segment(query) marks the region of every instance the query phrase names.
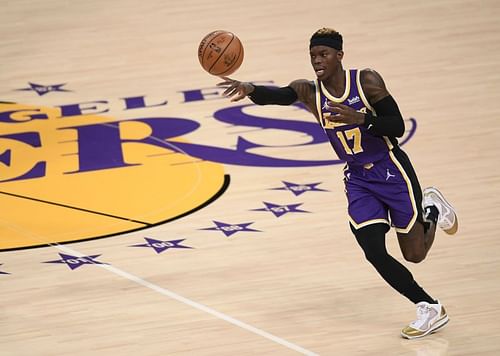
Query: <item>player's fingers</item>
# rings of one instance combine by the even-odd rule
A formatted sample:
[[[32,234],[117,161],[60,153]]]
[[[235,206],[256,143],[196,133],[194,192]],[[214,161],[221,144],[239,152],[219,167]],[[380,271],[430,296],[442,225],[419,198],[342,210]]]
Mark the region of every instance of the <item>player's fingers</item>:
[[[230,92],[235,92],[233,91],[238,90],[239,84],[240,83],[232,83],[223,93],[224,96],[228,96]]]
[[[229,88],[225,90],[222,94],[222,96],[225,96],[226,98],[230,96],[234,95],[234,89]]]
[[[348,107],[347,106],[338,102],[335,102],[333,101],[328,100],[326,101],[327,105],[332,106],[344,108]]]
[[[241,92],[237,92],[239,93],[230,100],[233,102],[238,101],[244,98],[245,96],[246,98],[246,95],[244,91],[239,91]]]
[[[343,112],[342,108],[340,108],[336,106],[332,106],[326,105],[326,109],[331,112],[335,114],[339,114],[339,113]]]
[[[223,82],[217,83],[217,86],[236,86],[240,83],[236,81],[227,81]]]
[[[220,76],[222,77],[218,77],[220,78],[224,81],[217,84],[218,86],[232,84],[238,81],[231,79],[228,77]]]
[[[230,88],[228,89],[224,92],[224,96],[229,97],[233,96],[234,95],[238,92],[238,88]]]
[[[336,123],[347,123],[346,117],[344,115],[340,114],[336,115],[333,115],[329,117],[329,120]]]
[[[331,101],[326,101],[324,105],[325,108],[329,110],[331,110],[332,108],[336,108],[335,107],[334,103],[330,102]]]
[[[225,82],[231,83],[235,82],[239,82],[238,81],[233,79],[226,76],[217,76]]]
[[[347,110],[348,110],[348,108],[347,106],[342,104],[329,101],[327,101],[326,104],[327,109],[334,111],[332,110],[334,110],[337,112],[343,112]]]
[[[236,102],[242,99],[243,99],[244,96],[237,96],[233,98],[229,101],[233,102]]]

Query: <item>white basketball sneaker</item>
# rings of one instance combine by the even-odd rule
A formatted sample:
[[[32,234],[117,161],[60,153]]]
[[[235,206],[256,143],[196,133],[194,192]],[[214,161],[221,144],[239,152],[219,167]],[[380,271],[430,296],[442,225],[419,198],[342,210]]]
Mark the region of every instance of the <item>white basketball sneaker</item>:
[[[433,187],[428,187],[423,190],[423,204],[424,212],[426,207],[433,205],[436,207],[439,212],[439,214],[437,222],[437,226],[448,234],[452,235],[456,233],[458,229],[458,219],[455,210],[446,200],[439,190]]]
[[[439,302],[436,304],[430,304],[426,302],[421,302],[417,304],[417,319],[411,323],[401,331],[402,337],[409,339],[420,338],[432,333],[445,326],[449,320],[448,316],[443,306]]]

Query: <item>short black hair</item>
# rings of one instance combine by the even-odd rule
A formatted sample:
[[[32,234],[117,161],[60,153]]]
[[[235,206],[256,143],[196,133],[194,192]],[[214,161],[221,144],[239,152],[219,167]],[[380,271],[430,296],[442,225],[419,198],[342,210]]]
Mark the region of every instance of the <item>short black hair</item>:
[[[321,28],[314,33],[311,37],[310,42],[310,48],[314,45],[321,45],[319,44],[327,45],[338,50],[342,50],[343,44],[343,38],[341,34],[337,31],[331,28]],[[331,43],[330,44],[325,43]]]

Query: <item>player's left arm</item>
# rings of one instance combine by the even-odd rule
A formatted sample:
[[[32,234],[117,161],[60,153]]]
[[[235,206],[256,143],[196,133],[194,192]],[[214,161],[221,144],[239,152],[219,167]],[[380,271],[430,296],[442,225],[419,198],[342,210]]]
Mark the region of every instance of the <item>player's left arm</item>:
[[[363,69],[360,74],[361,85],[367,99],[376,112],[376,116],[370,112],[363,114],[347,106],[330,102],[328,104],[329,108],[335,115],[330,116],[329,120],[342,123],[363,125],[370,132],[378,136],[401,137],[405,130],[403,118],[396,102],[388,91],[380,74],[373,70],[369,69]]]

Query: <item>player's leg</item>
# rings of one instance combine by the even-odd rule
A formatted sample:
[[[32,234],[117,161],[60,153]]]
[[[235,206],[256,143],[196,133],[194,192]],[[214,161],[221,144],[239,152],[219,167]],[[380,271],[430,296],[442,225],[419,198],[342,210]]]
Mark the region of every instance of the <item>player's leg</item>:
[[[401,227],[413,226],[417,217],[417,210],[415,202],[408,198],[407,178],[396,172],[400,172],[393,162],[379,162],[367,168],[351,167],[344,170],[346,191],[348,202],[348,211],[351,223],[351,228],[368,261],[369,261],[388,284],[417,305],[418,315],[417,320],[403,329],[402,335],[407,338],[421,337],[436,330],[447,322],[448,318],[442,306],[430,296],[417,284],[409,270],[387,253],[385,241],[385,236],[389,228],[388,209],[392,204],[397,207],[395,215]]]
[[[440,191],[434,187],[428,187],[423,190],[423,208],[426,221],[432,221],[447,234],[452,235],[456,233],[458,229],[458,218],[455,210],[452,205],[448,202]]]
[[[384,200],[389,207],[392,221],[398,232],[398,240],[402,253],[406,260],[413,262],[420,262],[425,258],[434,241],[436,226],[445,227],[440,219],[441,214],[449,224],[451,220],[455,220],[445,228],[450,229],[457,222],[454,210],[434,188],[430,190],[426,189],[423,195],[415,172],[406,153],[397,149],[392,157],[394,165],[398,170],[393,188],[398,186],[397,177],[400,173],[406,184],[399,184],[401,192],[396,200],[389,196]],[[409,339],[422,337],[436,331],[446,325],[449,319],[445,309],[438,300],[432,301],[423,299],[419,301],[413,300],[417,309],[417,318],[401,331],[402,336]]]
[[[456,233],[458,226],[458,220],[454,208],[447,202],[439,191],[435,188],[425,188],[423,195],[423,203],[418,204],[417,220],[411,229],[407,233],[397,232],[399,245],[403,255],[406,260],[411,262],[418,263],[424,260],[434,241],[435,233],[437,226],[447,233],[452,234]],[[421,202],[419,190],[414,196],[416,201]],[[419,189],[418,186],[413,189]],[[423,209],[423,217],[421,206]]]
[[[366,226],[356,230],[351,223],[351,229],[364,253],[366,258],[373,266],[384,280],[392,287],[411,301],[416,304],[423,301],[430,303],[435,303],[435,300],[422,289],[416,282],[408,269],[389,254],[386,248],[385,237],[386,233],[389,229],[388,225],[379,223]]]
[[[391,162],[385,162],[387,171],[395,171],[391,184],[387,182],[389,194],[384,195],[384,201],[389,207],[392,222],[397,231],[399,244],[404,258],[408,261],[416,263],[424,260],[434,241],[436,225],[443,229],[450,234],[456,232],[458,224],[455,212],[453,208],[436,188],[428,188],[424,190],[423,194],[416,174],[408,157],[405,152],[399,149],[394,149]]]
[[[344,170],[345,179],[346,195],[348,202],[348,210],[351,229],[364,253],[366,258],[389,285],[415,303],[422,301],[435,302],[414,280],[412,274],[398,261],[388,254],[385,241],[386,234],[389,229],[388,209],[386,204],[380,200],[376,192],[382,190],[380,181],[385,182],[386,167],[382,167],[378,172],[378,167],[372,167],[367,169],[360,167],[349,167]],[[391,191],[387,195],[394,195]]]
[[[416,221],[410,231],[406,233],[397,232],[398,240],[401,251],[406,261],[418,263],[424,260],[434,241],[436,226],[436,222],[424,223],[420,221]]]
[[[449,319],[445,309],[439,301],[435,300],[420,287],[409,270],[403,265],[387,253],[385,241],[385,235],[389,228],[386,224],[372,224],[356,230],[351,224],[351,228],[355,236],[358,243],[364,251],[366,259],[370,262],[384,280],[392,287],[411,301],[417,305],[417,318],[400,332],[402,336],[409,339],[417,338],[425,336],[436,331],[445,325]]]

